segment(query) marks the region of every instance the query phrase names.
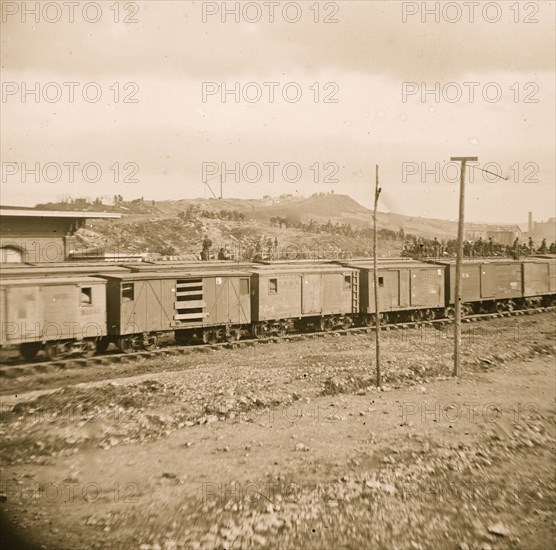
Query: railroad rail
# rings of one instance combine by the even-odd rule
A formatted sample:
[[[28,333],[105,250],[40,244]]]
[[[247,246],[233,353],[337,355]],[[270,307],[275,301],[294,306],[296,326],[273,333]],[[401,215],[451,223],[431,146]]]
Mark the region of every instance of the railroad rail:
[[[141,351],[129,353],[116,352],[112,351],[88,358],[72,357],[54,361],[45,360],[36,362],[8,361],[0,365],[0,377],[8,377],[13,378],[26,375],[50,372],[60,369],[76,368],[132,362],[141,359],[185,355],[193,353],[203,353],[208,350],[233,349],[283,341],[299,341],[305,339],[323,337],[334,335],[367,334],[374,332],[376,328],[365,326],[316,332],[289,333],[284,336],[275,335],[263,338],[252,338],[239,340],[231,343],[226,342],[213,344],[179,345],[173,344],[163,345],[153,351]],[[463,322],[468,324],[505,318],[524,316],[556,311],[556,306],[549,306],[527,309],[492,313],[474,314],[464,317]],[[444,318],[427,321],[405,322],[394,324],[385,324],[380,326],[382,332],[405,330],[421,327],[441,327],[454,324],[452,320]]]

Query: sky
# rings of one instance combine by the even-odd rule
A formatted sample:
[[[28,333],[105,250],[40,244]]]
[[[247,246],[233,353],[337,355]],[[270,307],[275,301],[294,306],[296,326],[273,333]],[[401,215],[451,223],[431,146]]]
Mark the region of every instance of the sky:
[[[531,210],[538,221],[555,216],[555,2],[478,2],[472,12],[468,2],[324,1],[270,2],[108,1],[77,4],[72,14],[63,2],[41,3],[36,13],[23,13],[35,9],[36,2],[1,2],[1,63],[2,89],[0,139],[2,204],[27,205],[69,197],[121,196],[161,200],[219,195],[221,183],[224,197],[254,198],[285,193],[308,196],[316,192],[346,193],[367,207],[372,205],[377,164],[382,188],[379,210],[415,216],[456,219],[459,193],[459,167],[449,161],[452,156],[478,156],[466,179],[466,221],[522,224]],[[481,168],[502,176],[485,175]]]

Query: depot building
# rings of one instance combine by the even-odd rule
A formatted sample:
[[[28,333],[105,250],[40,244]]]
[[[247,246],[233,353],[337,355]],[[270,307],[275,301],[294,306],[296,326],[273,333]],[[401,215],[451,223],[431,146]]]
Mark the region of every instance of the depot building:
[[[122,215],[102,212],[51,211],[0,206],[0,263],[41,263],[60,262],[68,260],[72,254],[76,252],[76,239],[74,235],[77,230],[84,227],[87,219],[118,219]]]

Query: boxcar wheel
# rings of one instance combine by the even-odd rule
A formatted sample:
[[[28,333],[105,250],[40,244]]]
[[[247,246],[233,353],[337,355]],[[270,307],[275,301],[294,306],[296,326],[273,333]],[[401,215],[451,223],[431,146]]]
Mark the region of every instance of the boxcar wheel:
[[[96,352],[96,343],[93,341],[86,341],[83,345],[82,351],[81,351],[80,355],[85,358],[90,358],[94,356]]]
[[[351,318],[347,316],[341,320],[341,322],[340,327],[344,330],[346,330],[350,328],[352,326],[353,322]]]
[[[421,310],[417,310],[412,312],[409,316],[410,323],[411,322],[418,323],[422,321],[424,318],[424,312]]]
[[[45,352],[48,358],[53,361],[60,360],[66,355],[62,345],[56,342],[48,342],[45,346]]]
[[[266,337],[268,334],[268,326],[264,323],[259,323],[261,324],[255,323],[252,328],[252,331],[254,338],[259,339]]]
[[[366,314],[364,318],[364,324],[368,327],[372,327],[376,326],[376,321],[375,314]],[[379,314],[379,320],[382,325],[384,322],[384,318],[382,314]]]
[[[147,351],[151,351],[155,350],[158,345],[158,336],[155,334],[150,334],[143,338],[143,343],[142,341],[143,348]]]
[[[34,359],[42,347],[40,343],[36,342],[30,342],[26,343],[22,343],[19,348],[20,354],[25,360],[30,361]]]
[[[135,351],[135,347],[134,336],[128,336],[121,336],[118,340],[118,348],[124,353],[131,353]]]
[[[427,321],[431,321],[435,318],[435,314],[434,310],[430,309],[426,309],[423,315],[424,320]]]
[[[203,333],[203,339],[204,343],[213,345],[217,343],[218,341],[218,335],[216,330],[214,329],[205,329]]]

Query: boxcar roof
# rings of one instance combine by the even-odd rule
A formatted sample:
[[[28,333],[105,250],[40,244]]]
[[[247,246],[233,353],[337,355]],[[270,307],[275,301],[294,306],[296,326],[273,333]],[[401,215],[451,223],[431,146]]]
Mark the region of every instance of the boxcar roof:
[[[387,259],[385,262],[378,259],[377,264],[378,269],[383,269],[416,268],[426,268],[431,269],[439,266],[437,266],[429,263],[421,262],[414,260],[406,260],[400,259],[396,262],[395,259]],[[343,265],[350,266],[356,268],[374,269],[374,264],[372,260],[358,260],[353,262],[349,261],[344,263]]]
[[[225,271],[221,270],[207,271],[200,270],[198,271],[169,271],[159,272],[155,271],[143,272],[113,273],[99,273],[98,276],[106,279],[124,281],[146,280],[157,279],[173,279],[195,277],[193,278],[206,277],[215,277],[238,276],[249,277],[252,273],[245,271]]]
[[[534,256],[536,257],[532,257],[522,258],[520,261],[527,263],[541,263],[552,262],[556,261],[556,256],[552,256],[552,257],[548,256],[544,257],[540,256]]]
[[[470,265],[490,264],[503,263],[518,263],[522,260],[516,260],[512,258],[500,257],[496,257],[492,258],[467,258],[463,259],[463,264]],[[455,265],[457,259],[442,259],[431,261],[431,263],[441,265]]]
[[[130,271],[125,268],[117,266],[80,266],[78,267],[69,265],[52,267],[43,265],[39,267],[30,265],[32,266],[13,268],[0,268],[0,272],[6,277],[45,277],[48,275],[52,277],[61,277],[73,275],[80,275],[85,276],[98,273],[126,273]]]
[[[132,271],[137,272],[141,271],[144,272],[170,271],[183,270],[181,271],[191,270],[214,271],[222,271],[220,270],[232,271],[250,269],[253,265],[250,263],[235,263],[227,261],[213,262],[192,262],[155,262],[128,264],[123,265]]]
[[[82,284],[84,283],[89,284],[106,284],[105,280],[93,277],[79,276],[81,277],[39,277],[27,278],[5,279],[7,278],[0,279],[0,285],[7,286],[43,285]]]
[[[321,273],[327,272],[332,273],[339,273],[353,269],[353,267],[334,264],[272,264],[270,265],[257,265],[253,267],[252,271],[257,274],[288,273],[310,273],[314,272]]]

